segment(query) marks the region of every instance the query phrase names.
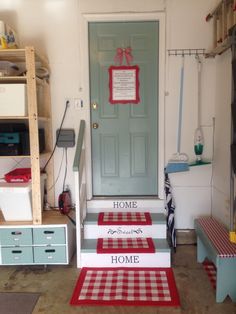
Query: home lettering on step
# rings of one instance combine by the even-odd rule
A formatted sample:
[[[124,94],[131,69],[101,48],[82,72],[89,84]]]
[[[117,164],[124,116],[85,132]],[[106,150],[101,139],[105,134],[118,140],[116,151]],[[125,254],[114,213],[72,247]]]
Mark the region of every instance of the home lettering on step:
[[[114,203],[113,201],[113,206],[114,210],[116,208],[138,208],[138,206],[137,201],[122,201],[118,202],[120,201],[115,201]]]
[[[114,264],[139,264],[140,260],[139,262],[139,256],[135,256],[135,255],[133,256],[111,256],[111,263]]]

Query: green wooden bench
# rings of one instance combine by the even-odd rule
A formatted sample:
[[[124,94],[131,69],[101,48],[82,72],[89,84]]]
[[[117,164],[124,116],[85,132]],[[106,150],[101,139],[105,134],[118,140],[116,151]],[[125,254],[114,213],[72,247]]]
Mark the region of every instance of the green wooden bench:
[[[195,228],[197,236],[197,261],[201,263],[207,258],[214,263],[217,270],[216,277],[216,302],[223,302],[227,295],[231,298],[233,302],[236,302],[236,244],[231,243],[229,240],[229,233],[227,229],[220,223],[215,219],[211,217],[203,217],[195,220]]]

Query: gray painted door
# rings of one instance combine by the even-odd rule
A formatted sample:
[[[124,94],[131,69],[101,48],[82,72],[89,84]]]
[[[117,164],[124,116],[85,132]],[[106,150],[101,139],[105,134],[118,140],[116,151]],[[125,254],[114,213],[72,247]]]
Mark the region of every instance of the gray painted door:
[[[92,153],[93,192],[93,196],[152,196],[157,195],[158,185],[157,161],[158,143],[158,70],[159,23],[154,21],[148,22],[99,22],[89,24],[90,82]],[[140,102],[136,104],[132,103],[124,104],[109,104],[109,67],[113,65],[117,48],[125,48],[131,46],[133,58],[132,65],[139,66],[139,88]],[[123,57],[123,65],[126,65],[126,59]]]

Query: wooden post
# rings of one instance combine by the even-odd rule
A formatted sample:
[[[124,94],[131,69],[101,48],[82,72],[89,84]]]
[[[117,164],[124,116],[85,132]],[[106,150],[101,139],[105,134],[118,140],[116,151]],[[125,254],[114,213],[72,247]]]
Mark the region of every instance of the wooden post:
[[[33,47],[26,47],[25,49],[27,80],[28,109],[29,123],[30,149],[31,159],[32,193],[32,206],[33,224],[42,224],[42,214],[40,180],[40,173],[39,150],[38,127],[37,97],[36,83],[35,64],[35,51]]]

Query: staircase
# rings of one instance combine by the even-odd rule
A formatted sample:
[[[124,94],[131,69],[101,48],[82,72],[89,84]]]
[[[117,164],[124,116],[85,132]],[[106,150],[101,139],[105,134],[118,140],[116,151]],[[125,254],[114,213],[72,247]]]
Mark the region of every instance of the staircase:
[[[73,167],[75,182],[76,220],[77,260],[77,268],[88,267],[164,267],[168,268],[171,267],[170,254],[170,249],[166,239],[166,218],[163,213],[164,205],[164,201],[160,199],[131,200],[95,200],[87,201],[86,188],[85,145],[84,137],[85,131],[85,121],[81,120]],[[127,249],[124,253],[97,253],[97,247],[98,239],[108,239],[129,239],[152,238],[153,252],[138,253],[131,249],[130,253]],[[119,224],[113,225],[98,225],[99,212],[119,212],[148,212],[151,217],[151,224],[145,225],[136,224],[128,225]]]
[[[88,210],[83,225],[83,240],[81,240],[81,244],[80,267],[171,267],[170,254],[170,249],[166,239],[166,216],[162,213],[150,213],[151,219],[151,225],[140,225],[139,223],[130,225],[115,224],[99,225],[98,220],[99,213],[92,213]],[[99,238],[106,239],[108,238],[113,239],[120,239],[124,238],[129,239],[151,238],[154,245],[154,252],[142,253],[135,252],[135,247],[130,253],[128,249],[125,253],[97,253],[97,243]],[[114,209],[106,209],[105,212],[114,212]],[[129,212],[136,212],[137,208],[133,209],[129,209]]]

